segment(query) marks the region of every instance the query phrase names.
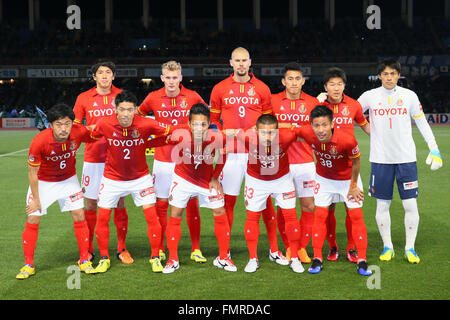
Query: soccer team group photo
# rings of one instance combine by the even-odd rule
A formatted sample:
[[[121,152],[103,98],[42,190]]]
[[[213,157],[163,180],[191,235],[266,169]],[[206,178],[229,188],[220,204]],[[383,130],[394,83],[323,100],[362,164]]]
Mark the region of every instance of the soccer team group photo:
[[[76,81],[50,89],[55,96],[22,112],[33,112],[38,130],[27,131],[0,129],[0,161],[5,188],[4,243],[9,247],[2,276],[7,279],[1,297],[9,299],[78,299],[89,291],[99,299],[382,299],[448,298],[448,266],[444,266],[437,282],[424,280],[446,262],[437,257],[442,250],[448,219],[444,219],[449,174],[443,161],[449,146],[447,126],[432,126],[429,108],[430,94],[409,83],[409,63],[399,56],[386,54],[370,61],[369,85],[354,80],[355,68],[343,62],[321,63],[313,77],[302,56],[293,59],[291,53],[277,56],[274,64],[258,65],[261,48],[241,40],[228,45],[224,58],[210,57],[224,67],[210,67],[230,72],[210,79],[205,70],[202,77],[192,77],[195,67],[184,63],[184,54],[166,56],[160,64],[152,64],[151,79],[136,83],[123,74],[125,64],[109,54],[91,59],[82,91]],[[334,23],[334,1],[325,1],[328,23]],[[77,98],[70,103],[61,97],[61,90]],[[4,127],[14,113],[2,113]],[[76,281],[78,290],[70,290],[70,281]],[[48,293],[37,293],[41,285]],[[159,288],[161,295],[155,294],[151,288]],[[279,290],[270,289],[275,284],[281,285]],[[298,1],[289,1],[292,10]],[[264,5],[254,0],[254,8]],[[406,3],[404,14],[411,14]],[[12,80],[5,84],[15,87]]]

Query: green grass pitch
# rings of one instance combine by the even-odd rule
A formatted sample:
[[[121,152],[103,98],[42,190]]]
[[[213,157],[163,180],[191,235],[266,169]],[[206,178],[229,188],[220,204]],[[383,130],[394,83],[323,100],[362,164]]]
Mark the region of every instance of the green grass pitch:
[[[110,252],[112,256],[112,267],[107,273],[90,276],[81,274],[79,289],[72,287],[74,274],[69,267],[76,264],[78,253],[71,216],[67,213],[60,213],[56,202],[49,210],[48,215],[41,220],[35,258],[36,275],[25,281],[16,280],[15,276],[23,264],[21,236],[25,223],[25,198],[28,185],[27,174],[27,148],[37,131],[0,131],[0,184],[1,188],[0,243],[1,247],[0,272],[0,300],[30,299],[87,300],[95,299],[196,300],[231,300],[338,299],[448,299],[450,295],[450,262],[448,253],[450,240],[448,211],[450,171],[450,127],[432,127],[444,161],[444,167],[433,173],[425,163],[428,149],[418,130],[414,127],[414,136],[417,148],[419,179],[419,200],[420,225],[415,247],[422,261],[417,265],[408,264],[403,255],[405,238],[404,214],[397,191],[391,204],[392,236],[397,255],[390,263],[377,260],[383,246],[375,221],[375,199],[366,196],[363,209],[368,232],[368,264],[377,266],[377,279],[372,278],[369,284],[378,284],[378,288],[370,289],[367,284],[368,278],[357,275],[355,264],[348,263],[344,256],[346,247],[345,214],[343,205],[339,204],[336,209],[337,227],[337,239],[341,249],[341,258],[336,262],[325,261],[322,273],[318,275],[292,273],[290,268],[277,265],[269,261],[267,253],[269,248],[264,225],[261,220],[261,234],[258,249],[260,268],[255,274],[246,274],[243,270],[248,260],[248,253],[243,233],[245,210],[242,195],[238,198],[230,246],[233,259],[239,270],[235,274],[216,269],[211,263],[218,253],[217,243],[214,235],[212,214],[206,209],[201,209],[202,226],[201,247],[204,254],[208,259],[207,263],[200,265],[190,260],[190,238],[184,217],[179,252],[181,268],[174,274],[168,275],[152,273],[148,262],[150,247],[146,232],[146,223],[141,209],[137,208],[128,196],[127,202],[129,225],[127,246],[135,260],[134,265],[123,265],[115,258],[116,238],[115,227],[111,218]],[[370,168],[368,160],[369,140],[358,128],[356,134],[362,154],[361,174],[365,187],[366,195]],[[77,170],[81,175],[83,147],[78,153]],[[312,255],[311,242],[306,250]],[[324,254],[329,249],[325,243]],[[279,247],[284,251],[280,238]],[[150,168],[152,160],[149,156]]]

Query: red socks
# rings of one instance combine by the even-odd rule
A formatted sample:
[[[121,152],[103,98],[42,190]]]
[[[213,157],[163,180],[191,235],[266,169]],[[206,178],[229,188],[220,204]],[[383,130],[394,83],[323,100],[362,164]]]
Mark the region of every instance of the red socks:
[[[126,247],[125,241],[128,229],[128,217],[127,213],[126,208],[114,208],[114,221],[116,228],[118,240],[118,246],[117,251],[122,252]],[[88,252],[94,252],[94,243],[93,239],[97,222],[97,210],[85,210],[85,217],[87,225],[89,232],[89,243]]]
[[[262,215],[264,223],[266,227],[271,252],[276,252],[280,249],[278,249],[277,236],[277,223],[275,211],[272,202],[271,197],[268,197],[266,207],[267,208],[262,211]]]
[[[219,257],[221,260],[226,258],[228,257],[230,237],[230,230],[228,221],[227,216],[228,215],[224,214],[219,216],[214,216],[215,225],[214,226],[215,235],[218,242],[219,250]]]
[[[200,249],[200,241],[201,221],[199,212],[198,201],[196,198],[192,198],[187,202],[186,213],[186,217],[187,225],[190,233],[192,248],[191,252],[196,249]]]
[[[300,224],[297,218],[296,209],[292,208],[293,209],[282,209],[283,214],[285,222],[285,230],[289,241],[289,245],[291,253],[291,258],[297,258],[298,254],[300,238]]]
[[[165,244],[164,246],[166,229],[167,228],[168,210],[169,205],[168,201],[164,201],[158,200],[156,202],[156,210],[159,221],[161,228],[161,235],[160,250],[165,251]]]
[[[172,260],[179,261],[178,254],[178,244],[181,237],[181,220],[183,219],[179,218],[169,217],[166,233],[167,241],[167,247],[169,251],[169,259]]]
[[[109,223],[112,209],[98,208],[98,215],[96,228],[95,232],[98,245],[101,257],[107,256],[109,260],[109,254],[108,250],[109,246],[109,238],[110,232],[109,227]]]
[[[93,240],[95,232],[95,229],[97,221],[97,209],[93,210],[86,210],[84,211],[85,217],[89,231],[89,252],[94,252],[94,244],[93,246],[94,241]]]
[[[77,241],[80,254],[80,261],[82,262],[88,260],[89,238],[89,229],[86,220],[82,220],[84,221],[74,221],[74,230]]]
[[[36,246],[38,235],[39,224],[31,224],[26,222],[25,228],[22,234],[23,246],[23,250],[25,258],[25,264],[34,265],[34,253]],[[82,221],[74,221],[74,230],[77,241],[80,254],[80,260],[84,261],[88,259],[89,237],[89,231],[87,222],[84,220]]]
[[[313,235],[312,240],[312,244],[314,252],[314,258],[318,258],[323,262],[322,251],[323,245],[326,237],[327,229],[327,220],[329,212],[329,208],[320,207],[316,207],[315,209],[314,222],[312,232]]]
[[[114,221],[116,228],[118,240],[118,245],[117,252],[121,252],[126,249],[126,246],[125,242],[128,229],[128,217],[127,213],[126,208],[115,208],[114,211]]]
[[[336,226],[335,209],[329,209],[329,212],[327,220],[327,234],[326,236],[329,243],[329,247],[331,248],[336,247],[337,249],[336,236]]]
[[[329,243],[330,248],[335,247],[337,247],[336,238],[336,226],[335,209],[331,210],[329,210],[329,215],[327,221],[327,239]],[[350,218],[348,213],[349,209],[345,207],[347,213],[345,222],[347,234],[348,243],[347,247],[347,251],[355,248],[355,242],[353,241],[352,232],[352,222]]]
[[[352,233],[352,222],[348,213],[349,211],[349,210],[346,206],[346,213],[347,211],[345,223],[347,234],[348,243],[347,247],[347,251],[348,251],[355,248],[355,244],[353,240]]]
[[[247,209],[247,218],[244,227],[245,237],[249,251],[249,255],[250,259],[257,258],[257,249],[259,234],[260,233],[259,226],[259,222],[261,214],[260,212],[254,212]]]
[[[354,209],[348,209],[348,216],[350,217],[352,226],[352,236],[354,240],[356,247],[358,255],[358,260],[366,260],[367,242],[367,230],[363,218],[363,213],[362,208],[358,208]]]
[[[23,250],[25,258],[25,264],[29,264],[29,265],[33,266],[34,253],[38,236],[38,234],[39,224],[31,224],[27,222],[26,223],[25,228],[22,234],[22,238]]]
[[[289,249],[289,243],[285,230],[285,221],[283,215],[281,211],[281,208],[278,207],[277,210],[277,223],[279,232],[286,251],[288,247]]]
[[[314,211],[312,212],[302,211],[300,221],[300,240],[299,249],[302,248],[306,248],[310,240],[312,234],[312,230],[314,222]]]
[[[233,221],[234,215],[234,208],[237,198],[237,196],[229,195],[225,194],[224,197],[225,205],[224,205],[226,212],[230,228],[230,231],[232,228]]]
[[[154,205],[153,207],[149,207],[143,210],[145,218],[147,222],[147,232],[151,248],[151,257],[155,256],[159,257],[159,250],[161,242],[161,228],[156,211],[156,207]]]

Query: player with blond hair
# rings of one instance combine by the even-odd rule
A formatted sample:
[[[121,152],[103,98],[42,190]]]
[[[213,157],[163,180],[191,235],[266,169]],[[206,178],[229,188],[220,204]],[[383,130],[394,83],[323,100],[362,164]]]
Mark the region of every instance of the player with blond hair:
[[[173,125],[180,125],[188,123],[190,108],[197,103],[205,103],[197,92],[186,88],[181,83],[183,78],[182,73],[182,67],[179,62],[171,60],[164,63],[161,67],[161,80],[165,86],[155,91],[150,92],[138,108],[139,114],[146,116],[153,113],[156,120],[162,123]],[[175,164],[171,154],[174,145],[166,145],[155,150],[153,166],[153,175],[155,186],[155,191],[157,199],[156,204],[156,208],[162,231],[162,235],[160,247],[160,256],[163,261],[165,258],[165,238],[164,236],[167,225],[167,219],[169,203],[168,202],[170,187],[172,181]],[[186,219],[191,238],[191,259],[199,263],[203,263],[207,260],[203,255],[200,249],[200,240],[201,222],[197,198],[193,198],[188,203],[186,209]]]

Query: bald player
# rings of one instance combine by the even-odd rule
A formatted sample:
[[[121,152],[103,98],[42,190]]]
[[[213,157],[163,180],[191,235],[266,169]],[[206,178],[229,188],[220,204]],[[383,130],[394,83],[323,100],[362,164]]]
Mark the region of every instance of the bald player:
[[[231,75],[214,86],[210,96],[211,114],[211,123],[216,124],[218,128],[229,129],[237,129],[253,127],[260,115],[272,113],[270,88],[249,72],[251,65],[251,58],[247,49],[239,47],[233,50],[229,62],[234,71]],[[235,153],[227,153],[227,159],[220,178],[225,196],[225,208],[231,228],[234,216],[234,207],[241,188],[247,167],[248,155],[242,142],[235,142]],[[287,260],[278,249],[275,213],[270,197],[267,200],[267,207],[262,213],[268,234],[270,246],[269,258],[274,262],[285,264]]]

